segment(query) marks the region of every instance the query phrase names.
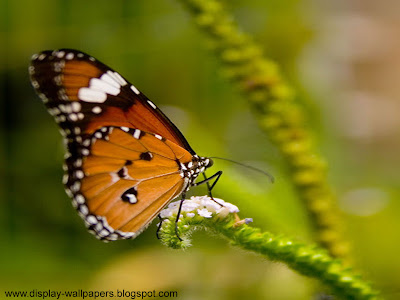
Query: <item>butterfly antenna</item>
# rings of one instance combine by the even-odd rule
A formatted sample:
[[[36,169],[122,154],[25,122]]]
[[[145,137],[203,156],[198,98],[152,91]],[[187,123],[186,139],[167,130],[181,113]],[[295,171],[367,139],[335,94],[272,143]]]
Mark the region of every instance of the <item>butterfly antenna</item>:
[[[210,157],[208,158],[215,159],[224,160],[247,168],[260,173],[268,177],[272,184],[275,180],[273,176],[269,173],[265,171],[252,166],[235,161],[230,159],[219,157]]]

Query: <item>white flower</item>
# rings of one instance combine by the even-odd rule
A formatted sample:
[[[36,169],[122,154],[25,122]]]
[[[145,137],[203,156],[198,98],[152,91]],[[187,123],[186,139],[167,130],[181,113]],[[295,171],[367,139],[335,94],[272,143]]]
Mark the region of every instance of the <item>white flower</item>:
[[[164,219],[165,218],[171,217],[172,215],[172,210],[171,210],[167,208],[165,209],[163,209],[160,213],[160,217]]]
[[[209,199],[205,205],[209,210],[215,212],[221,209],[221,205],[220,205],[211,199]]]
[[[229,213],[234,213],[239,212],[238,207],[221,199],[217,198],[212,199],[208,196],[193,196],[189,199],[187,199],[183,202],[181,210],[182,212],[186,212],[186,216],[190,218],[194,217],[197,214],[202,217],[207,218],[211,218],[214,214],[221,218],[225,218]],[[161,218],[169,218],[177,214],[181,202],[180,200],[171,203],[164,209],[160,213]]]
[[[187,200],[185,200],[182,206],[182,211],[186,211],[187,212],[192,211],[199,207],[200,205],[197,203],[193,201]]]
[[[201,209],[197,209],[197,213],[200,214],[198,215],[206,218],[211,218],[212,216],[212,212],[209,211],[205,208]]]
[[[228,209],[230,213],[235,213],[239,212],[239,211],[238,207],[230,203],[226,202],[223,200],[218,198],[214,198],[214,200],[222,206]]]
[[[225,207],[222,207],[216,212],[219,217],[221,218],[225,218],[230,213],[229,209]]]
[[[214,201],[221,205],[222,205],[226,202],[223,200],[218,198],[214,198]]]
[[[171,202],[168,206],[169,209],[171,209],[179,207],[180,203],[180,199],[179,201]]]
[[[227,208],[228,209],[230,213],[235,213],[239,212],[239,211],[238,207],[230,203],[226,202],[224,202],[223,206]]]

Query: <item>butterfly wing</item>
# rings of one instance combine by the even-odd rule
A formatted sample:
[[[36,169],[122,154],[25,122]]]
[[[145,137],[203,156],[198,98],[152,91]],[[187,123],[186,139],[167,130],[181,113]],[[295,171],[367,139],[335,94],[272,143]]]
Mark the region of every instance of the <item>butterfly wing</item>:
[[[117,73],[87,54],[73,50],[64,49],[57,51],[46,51],[34,56],[29,70],[32,84],[60,127],[66,141],[67,149],[64,182],[67,194],[72,197],[74,205],[92,233],[104,240],[111,240],[133,238],[142,231],[168,202],[190,187],[196,177],[208,165],[208,159],[201,160],[195,153],[175,125],[144,95]]]
[[[191,161],[191,154],[181,147],[172,142],[141,130],[123,127],[102,127],[93,134],[87,141],[87,146],[81,146],[79,151],[81,154],[74,164],[69,164],[66,180],[67,189],[73,198],[73,204],[88,226],[90,231],[101,239],[110,240],[133,238],[146,228],[151,221],[168,202],[179,195],[187,187],[188,181],[181,169],[181,161]]]
[[[67,137],[73,140],[75,136],[90,134],[104,125],[135,128],[147,132],[156,133],[182,147],[194,155],[195,153],[177,127],[142,93],[119,74],[94,58],[82,52],[69,49],[63,49],[55,51],[44,51],[33,56],[29,70],[31,77],[32,84],[52,115]]]

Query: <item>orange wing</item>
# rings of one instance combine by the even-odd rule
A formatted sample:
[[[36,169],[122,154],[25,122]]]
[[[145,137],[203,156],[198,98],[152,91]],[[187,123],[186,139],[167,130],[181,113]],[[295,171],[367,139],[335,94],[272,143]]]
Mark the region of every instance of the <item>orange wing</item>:
[[[82,145],[88,144],[80,149],[81,158],[68,165],[68,177],[66,181],[67,190],[73,197],[73,203],[91,231],[101,239],[114,240],[134,237],[147,227],[148,225],[168,202],[182,193],[188,186],[188,181],[181,169],[181,164],[192,162],[192,155],[187,151],[174,143],[159,136],[136,129],[121,127],[123,128],[108,126],[94,132],[87,142],[83,141]]]
[[[84,138],[85,134],[91,134],[96,130],[104,126],[128,127],[141,129],[146,132],[157,133],[185,149],[193,155],[195,154],[182,134],[170,120],[143,94],[118,73],[85,53],[69,49],[63,49],[55,51],[44,51],[34,56],[29,70],[31,77],[32,84],[52,115],[60,126],[70,142],[77,136]]]

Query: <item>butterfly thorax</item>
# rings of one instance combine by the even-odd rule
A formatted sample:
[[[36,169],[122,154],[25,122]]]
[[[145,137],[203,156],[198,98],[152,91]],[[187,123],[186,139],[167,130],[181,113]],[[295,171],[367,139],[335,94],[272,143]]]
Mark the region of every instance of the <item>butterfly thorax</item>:
[[[194,183],[199,174],[205,171],[205,169],[212,166],[213,162],[210,158],[204,157],[200,157],[197,155],[193,155],[192,159],[193,160],[187,163],[183,163],[179,162],[181,172],[180,174],[182,177],[187,179],[187,186],[186,190],[188,190]]]

